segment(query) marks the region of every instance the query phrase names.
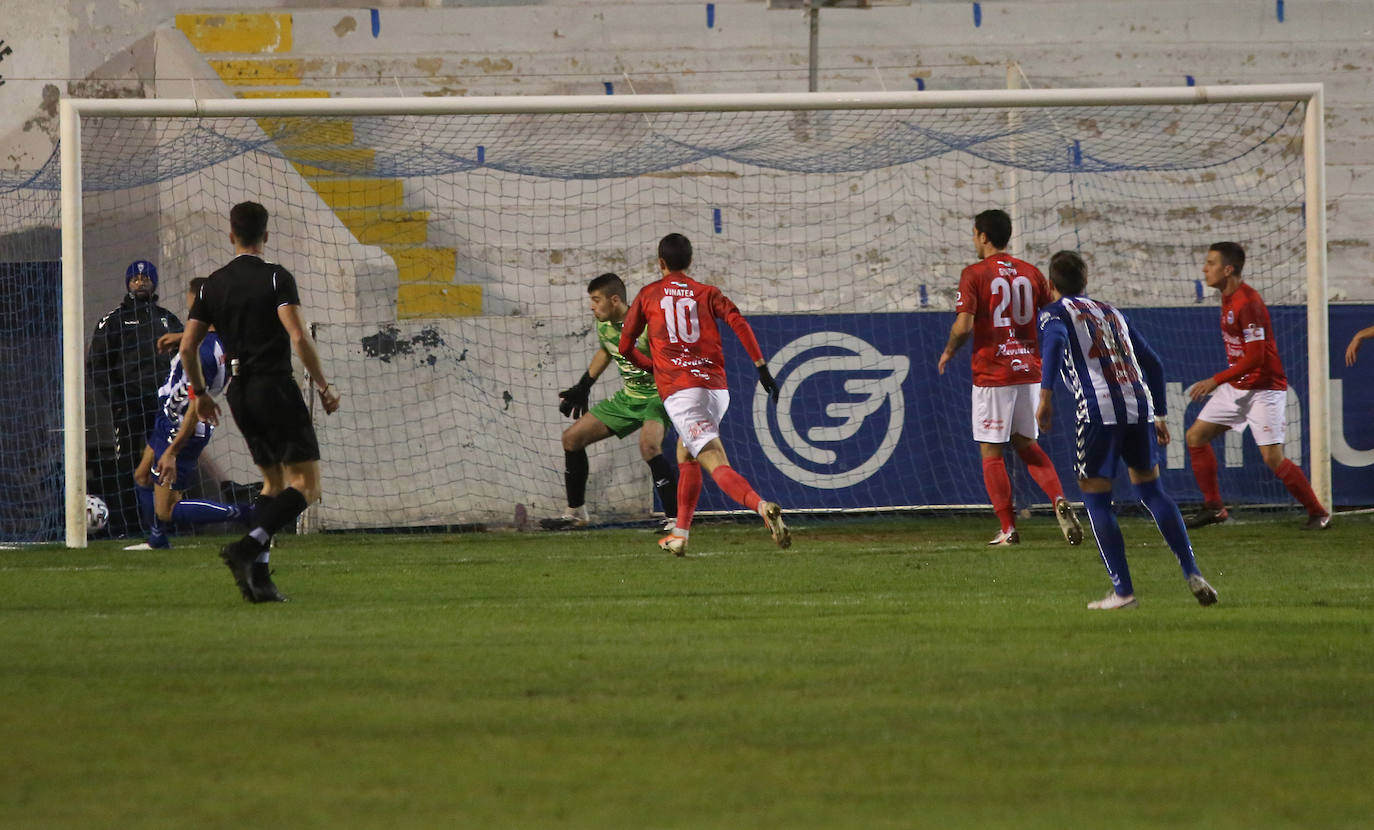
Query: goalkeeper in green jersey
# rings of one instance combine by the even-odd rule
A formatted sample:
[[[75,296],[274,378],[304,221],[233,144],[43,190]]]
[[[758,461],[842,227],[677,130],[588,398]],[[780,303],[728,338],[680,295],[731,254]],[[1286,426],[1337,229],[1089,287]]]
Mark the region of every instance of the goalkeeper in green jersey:
[[[651,373],[638,368],[619,353],[619,340],[628,308],[625,285],[617,274],[605,273],[591,280],[587,288],[600,347],[592,358],[589,367],[576,385],[559,393],[561,412],[576,421],[562,433],[562,444],[565,454],[565,480],[567,507],[562,516],[541,520],[541,526],[551,531],[585,526],[590,522],[584,499],[589,470],[586,447],[614,435],[620,439],[640,429],[639,444],[641,456],[651,470],[653,485],[667,516],[664,529],[673,530],[677,504],[675,472],[663,455],[662,447],[669,420]],[[623,386],[613,396],[589,408],[588,400],[591,386],[613,361],[619,370]],[[648,336],[646,331],[638,346],[643,352],[649,352]]]

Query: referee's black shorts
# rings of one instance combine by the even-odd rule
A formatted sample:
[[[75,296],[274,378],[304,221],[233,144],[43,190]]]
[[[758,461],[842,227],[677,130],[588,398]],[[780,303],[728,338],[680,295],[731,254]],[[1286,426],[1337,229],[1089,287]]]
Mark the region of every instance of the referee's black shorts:
[[[263,467],[319,460],[320,455],[318,443],[308,409],[298,386],[288,373],[235,377],[228,385],[226,396],[234,420],[245,440],[255,465]]]

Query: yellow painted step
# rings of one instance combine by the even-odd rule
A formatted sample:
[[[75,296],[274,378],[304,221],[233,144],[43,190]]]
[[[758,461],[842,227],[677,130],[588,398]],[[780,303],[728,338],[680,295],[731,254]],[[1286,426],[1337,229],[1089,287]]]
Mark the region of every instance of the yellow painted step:
[[[478,285],[467,285],[401,284],[398,290],[397,317],[401,319],[432,317],[439,318],[480,315],[482,311],[482,287]]]
[[[209,64],[218,74],[223,82],[230,86],[298,86],[304,74],[304,64],[302,60],[291,58],[270,58],[266,59],[247,58],[243,59],[209,60]]]
[[[398,268],[398,279],[401,284],[416,283],[451,283],[455,275],[457,262],[456,249],[436,247],[388,247],[384,249],[392,258]]]
[[[401,207],[403,200],[403,185],[401,179],[361,178],[335,177],[309,178],[309,183],[327,205],[334,209]]]
[[[428,233],[428,211],[383,208],[379,209],[339,209],[334,212],[358,241],[365,245],[394,246],[423,245],[426,241]]]
[[[344,175],[366,175],[374,170],[376,152],[373,148],[357,147],[322,148],[288,148],[285,154],[303,176],[311,179]]]
[[[202,54],[217,53],[261,54],[290,52],[293,46],[293,19],[291,14],[277,13],[200,14],[188,13],[175,15],[175,27],[184,33],[195,49]]]
[[[308,147],[351,146],[356,138],[352,120],[337,118],[296,117],[264,117],[257,119],[259,126],[283,148]]]

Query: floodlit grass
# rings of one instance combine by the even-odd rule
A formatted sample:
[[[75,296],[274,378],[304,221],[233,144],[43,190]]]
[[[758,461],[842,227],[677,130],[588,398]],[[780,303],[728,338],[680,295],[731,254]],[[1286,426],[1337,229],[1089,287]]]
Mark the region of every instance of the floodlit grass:
[[[756,525],[699,525],[686,560],[660,554],[649,531],[287,538],[274,555],[277,582],[293,602],[263,607],[243,604],[215,553],[219,540],[188,540],[172,551],[124,552],[110,542],[79,553],[60,549],[0,551],[0,827],[474,827],[1210,827],[1368,827],[1374,806],[1374,519],[1340,517],[1326,533],[1299,533],[1297,514],[1207,528],[1194,534],[1200,565],[1222,596],[1218,607],[1198,608],[1153,526],[1134,518],[1123,521],[1141,607],[1112,613],[1084,610],[1110,586],[1092,547],[1067,548],[1048,517],[1023,522],[1020,548],[988,550],[989,520],[941,519],[799,522],[792,550],[780,553]]]

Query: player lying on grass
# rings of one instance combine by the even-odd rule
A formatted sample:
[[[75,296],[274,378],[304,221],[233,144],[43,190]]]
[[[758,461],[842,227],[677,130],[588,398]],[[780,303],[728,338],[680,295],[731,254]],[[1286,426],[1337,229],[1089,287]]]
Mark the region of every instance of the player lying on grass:
[[[183,499],[186,489],[195,482],[199,456],[209,442],[214,426],[186,415],[190,404],[189,382],[182,368],[181,355],[173,356],[168,378],[158,391],[158,413],[134,475],[140,508],[150,521],[151,529],[146,543],[127,546],[125,550],[162,549],[171,547],[167,534],[168,525],[239,521],[245,519],[247,511],[240,507],[211,501]],[[198,355],[202,373],[212,394],[220,394],[229,381],[223,346],[212,329],[200,346]],[[187,297],[188,309],[206,280],[198,277],[190,282]]]
[[[1154,452],[1170,438],[1165,421],[1165,392],[1163,368],[1156,354],[1116,308],[1085,296],[1086,268],[1081,256],[1071,251],[1059,251],[1050,260],[1051,303],[1040,313],[1040,343],[1043,372],[1037,418],[1040,431],[1050,432],[1053,413],[1053,394],[1061,376],[1076,402],[1078,436],[1076,472],[1098,548],[1114,588],[1106,597],[1088,604],[1091,609],[1108,610],[1136,606],[1123,538],[1111,503],[1112,480],[1124,460],[1136,497],[1145,505],[1182,568],[1188,587],[1202,606],[1217,602],[1217,593],[1199,572],[1181,512],[1162,488]]]
[[[584,502],[589,469],[586,447],[612,436],[622,438],[638,430],[640,455],[651,471],[652,482],[668,518],[662,530],[671,532],[677,511],[676,474],[661,451],[669,419],[655,384],[653,374],[637,367],[619,352],[619,341],[628,309],[625,285],[618,275],[608,272],[590,280],[587,289],[599,344],[587,370],[576,385],[560,393],[560,411],[576,421],[561,434],[565,458],[565,486],[568,505],[562,516],[541,521],[543,528],[555,530],[586,526],[590,519]],[[623,385],[609,398],[588,409],[590,387],[614,361]],[[648,351],[647,333],[639,339],[638,348]]]

